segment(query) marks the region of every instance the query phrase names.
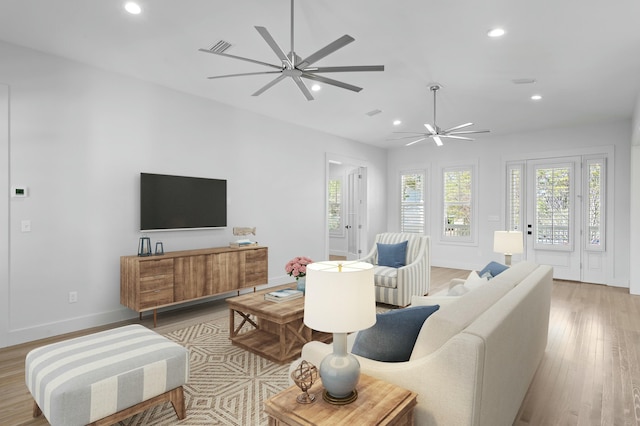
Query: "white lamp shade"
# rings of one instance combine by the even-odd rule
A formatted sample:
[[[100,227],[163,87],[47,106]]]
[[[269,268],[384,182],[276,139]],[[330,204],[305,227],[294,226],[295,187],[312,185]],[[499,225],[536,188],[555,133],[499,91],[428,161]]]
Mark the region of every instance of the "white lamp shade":
[[[333,333],[348,333],[368,328],[376,323],[376,313],[373,265],[365,262],[330,261],[312,263],[307,266],[305,294],[304,322],[309,328],[319,331]]]
[[[516,254],[523,253],[523,236],[522,232],[518,231],[495,231],[494,236],[494,252],[505,254]]]

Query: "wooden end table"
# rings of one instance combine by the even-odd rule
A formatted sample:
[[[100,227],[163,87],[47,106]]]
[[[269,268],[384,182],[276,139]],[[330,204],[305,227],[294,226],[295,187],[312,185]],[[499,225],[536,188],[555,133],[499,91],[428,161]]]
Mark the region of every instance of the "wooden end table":
[[[296,402],[296,397],[302,392],[296,385],[292,386],[264,402],[264,409],[269,417],[269,426],[276,426],[286,425],[290,426],[333,425],[349,424],[354,425],[391,425],[396,426],[413,425],[414,420],[413,411],[417,403],[417,394],[387,382],[362,374],[357,387],[358,399],[349,405],[335,405],[325,402],[322,396],[323,388],[320,378],[309,392],[316,394],[316,401],[310,404],[301,404]]]
[[[272,302],[264,299],[264,294],[282,288],[295,288],[295,284],[271,288],[226,299],[229,308],[230,318],[230,339],[233,345],[237,346],[280,364],[292,361],[300,356],[302,346],[312,340],[331,342],[333,334],[314,331],[305,326],[303,321],[304,313],[304,297],[282,302]],[[239,332],[245,324],[249,324],[254,328],[249,331]],[[236,313],[243,319],[236,327]]]

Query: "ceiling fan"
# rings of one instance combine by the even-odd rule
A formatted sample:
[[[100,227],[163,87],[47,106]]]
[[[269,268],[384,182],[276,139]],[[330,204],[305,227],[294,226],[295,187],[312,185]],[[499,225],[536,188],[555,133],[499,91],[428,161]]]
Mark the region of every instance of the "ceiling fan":
[[[356,40],[352,36],[345,35],[308,56],[303,58],[297,55],[294,49],[294,1],[291,0],[291,47],[288,55],[283,51],[265,27],[255,26],[255,28],[280,60],[281,64],[277,65],[239,56],[231,55],[223,52],[227,48],[219,49],[217,44],[210,49],[199,49],[199,51],[241,60],[277,69],[272,71],[253,72],[207,77],[213,79],[242,76],[268,74],[278,74],[278,76],[251,95],[258,96],[289,76],[296,84],[307,100],[314,100],[313,96],[302,80],[303,78],[320,82],[356,92],[360,92],[363,88],[318,75],[322,73],[376,71],[384,71],[384,65],[343,66],[321,67],[312,67],[313,64],[350,43]]]
[[[474,124],[470,122],[466,123],[446,129],[441,129],[436,123],[436,94],[439,89],[441,89],[441,85],[434,83],[429,86],[429,88],[433,94],[433,124],[425,123],[424,125],[428,132],[424,133],[418,132],[393,132],[396,133],[410,133],[413,135],[400,138],[398,139],[415,139],[405,145],[409,146],[431,137],[435,142],[438,147],[443,145],[441,138],[448,138],[471,141],[475,139],[464,136],[459,136],[464,134],[487,133],[491,131],[487,130],[459,130]]]

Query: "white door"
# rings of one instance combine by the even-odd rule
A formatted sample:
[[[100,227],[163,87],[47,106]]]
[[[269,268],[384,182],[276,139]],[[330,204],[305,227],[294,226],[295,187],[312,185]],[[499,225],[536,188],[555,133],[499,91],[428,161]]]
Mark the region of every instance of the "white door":
[[[536,263],[551,265],[554,271],[554,278],[569,280],[581,281],[581,246],[582,202],[580,165],[582,160],[578,157],[561,157],[563,158],[536,160],[527,162],[528,175],[527,182],[527,206],[525,218],[526,250],[526,258]]]
[[[359,259],[362,255],[362,247],[366,242],[362,239],[366,237],[363,231],[363,226],[365,221],[366,191],[366,169],[363,167],[358,167],[350,171],[347,176],[346,207],[346,218],[345,225],[347,237],[347,259],[352,260]]]

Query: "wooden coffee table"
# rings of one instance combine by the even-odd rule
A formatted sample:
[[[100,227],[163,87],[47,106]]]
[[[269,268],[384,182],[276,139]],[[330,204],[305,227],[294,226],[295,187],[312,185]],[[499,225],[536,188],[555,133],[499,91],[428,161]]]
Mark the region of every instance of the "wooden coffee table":
[[[293,425],[298,426],[325,425],[329,426],[346,424],[359,425],[369,425],[402,426],[414,424],[414,409],[417,403],[417,394],[393,384],[362,374],[357,386],[358,398],[349,405],[333,405],[325,401],[322,396],[323,389],[321,379],[308,392],[316,394],[316,400],[310,404],[303,404],[297,403],[296,398],[302,391],[296,386],[292,386],[267,400],[264,404],[264,409],[269,418],[269,426]]]
[[[312,340],[327,342],[332,341],[332,334],[311,330],[303,324],[304,308],[304,297],[283,302],[273,302],[264,300],[264,294],[279,288],[295,288],[295,285],[285,285],[226,299],[229,309],[230,339],[234,345],[259,355],[274,362],[282,364],[293,360],[299,357],[303,345]],[[247,331],[239,332],[247,323],[254,329]],[[236,313],[243,319],[236,327]]]

